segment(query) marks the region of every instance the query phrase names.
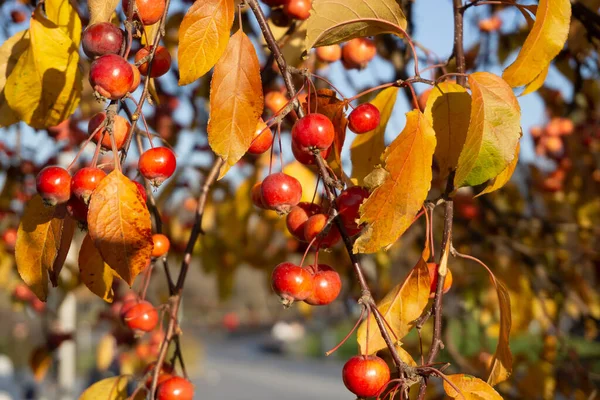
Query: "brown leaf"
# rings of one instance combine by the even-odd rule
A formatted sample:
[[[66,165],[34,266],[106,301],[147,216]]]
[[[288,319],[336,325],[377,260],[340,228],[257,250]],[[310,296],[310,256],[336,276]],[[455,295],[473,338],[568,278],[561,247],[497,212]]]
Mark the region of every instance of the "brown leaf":
[[[375,189],[367,200],[360,206],[360,222],[368,224],[354,244],[354,251],[358,253],[373,253],[394,243],[406,230],[413,222],[416,215],[422,206],[429,192],[432,176],[432,158],[436,143],[435,134],[430,123],[419,110],[414,110],[407,113],[407,119],[405,128],[383,153],[382,160],[385,164],[385,168],[389,173],[382,185]]]
[[[111,304],[114,297],[114,292],[112,286],[114,278],[114,273],[110,267],[104,262],[100,253],[96,248],[90,236],[86,235],[82,243],[79,254],[78,260],[80,275],[80,280],[87,286],[90,291]]]
[[[211,83],[210,100],[210,118],[208,124],[208,141],[214,152],[226,161],[227,165],[232,166],[246,153],[253,139],[258,120],[263,110],[264,104],[259,62],[254,47],[249,39],[243,31],[239,30],[231,38],[223,55],[215,66]]]
[[[392,338],[396,337],[400,340],[413,328],[415,320],[421,315],[429,300],[430,288],[430,279],[426,262],[422,258],[410,272],[405,281],[393,288],[377,305],[379,310],[390,326],[393,332]],[[368,348],[368,354],[372,354],[388,346],[383,339],[372,314],[369,319],[362,322],[357,332],[357,339],[361,354],[365,354]],[[367,338],[367,324],[369,324],[369,334]]]
[[[41,382],[46,375],[52,362],[52,354],[46,345],[44,345],[35,348],[32,352],[29,359],[29,365],[36,381]]]
[[[193,82],[205,74],[215,65],[226,49],[234,17],[234,0],[205,0],[195,2],[186,13],[180,26],[179,33],[178,65],[180,66],[180,74],[179,85],[186,85]]]
[[[118,170],[115,170],[102,180],[91,196],[88,214],[88,227],[90,236],[105,262],[124,280],[131,286],[136,276],[146,267],[153,248],[150,214],[135,184]]]
[[[398,91],[398,87],[390,87],[380,92],[371,103],[379,109],[380,113],[380,122],[375,130],[362,134],[356,136],[352,143],[350,150],[352,165],[352,178],[357,180],[358,185],[362,185],[365,177],[380,163],[380,157],[385,148],[384,139],[386,128],[396,101]]]
[[[504,381],[512,374],[512,365],[513,364],[511,351],[509,345],[509,339],[512,321],[511,312],[511,307],[509,293],[507,289],[501,281],[494,280],[498,297],[500,312],[500,324],[499,339],[494,356],[490,373],[487,383],[492,386]]]
[[[69,216],[64,210],[60,214],[60,218],[63,219],[63,227],[62,234],[60,238],[60,242],[58,245],[58,249],[55,261],[49,270],[49,275],[50,281],[54,287],[58,287],[58,278],[61,270],[66,260],[71,245],[75,230],[76,225],[76,221]]]
[[[502,398],[490,385],[478,378],[464,374],[457,374],[453,375],[447,375],[446,379],[452,383],[461,392],[457,392],[445,379],[443,385],[445,391],[448,396],[454,399],[458,398],[466,400],[502,400]]]
[[[88,0],[88,7],[90,16],[90,20],[88,26],[96,23],[105,22],[110,22],[113,12],[115,12],[117,6],[120,1],[118,0]]]
[[[73,221],[65,219],[65,207],[49,207],[45,206],[40,196],[36,194],[27,204],[19,225],[15,253],[18,272],[23,280],[27,284],[40,300],[45,301],[48,293],[48,271],[52,271],[53,279],[57,277],[60,270],[58,264],[64,263],[66,240],[72,235]],[[71,222],[66,222],[65,242],[63,245],[63,234],[66,220]]]

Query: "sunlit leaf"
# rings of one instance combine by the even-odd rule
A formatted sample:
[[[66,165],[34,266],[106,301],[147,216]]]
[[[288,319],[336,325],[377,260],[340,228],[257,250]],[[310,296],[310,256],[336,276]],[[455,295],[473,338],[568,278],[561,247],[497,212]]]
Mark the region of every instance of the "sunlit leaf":
[[[19,225],[15,253],[18,272],[23,280],[27,284],[40,300],[45,301],[48,293],[48,271],[53,269],[61,248],[66,211],[64,207],[49,207],[45,206],[40,196],[36,194],[27,204]]]
[[[405,362],[407,364],[412,367],[417,367],[418,365],[417,363],[409,353],[401,346],[395,346],[395,348],[401,360]]]
[[[96,348],[96,368],[100,371],[106,371],[111,365],[116,354],[116,349],[117,345],[115,337],[112,333],[106,333],[98,342]]]
[[[540,0],[537,9],[535,22],[521,49],[517,58],[503,73],[504,80],[512,87],[528,85],[538,77],[563,48],[568,36],[571,14],[571,4],[569,0]]]
[[[90,236],[86,235],[82,243],[79,253],[78,261],[80,274],[80,280],[87,286],[90,291],[111,304],[114,297],[114,292],[112,286],[114,278],[114,274],[110,267],[104,261],[100,253],[96,248]]]
[[[430,188],[432,176],[432,158],[436,143],[435,134],[429,121],[420,111],[414,110],[407,113],[406,126],[399,136],[387,147],[382,156],[382,160],[385,164],[385,170],[389,173],[385,178],[382,185],[376,188],[367,200],[360,206],[360,222],[368,224],[354,244],[354,251],[360,253],[371,253],[391,245],[401,236],[412,223],[414,218],[422,206]]]
[[[5,41],[0,48],[0,126],[6,126],[11,125],[19,121],[19,117],[10,107],[6,101],[4,92],[7,77],[10,76],[21,55],[28,49],[30,42],[29,30],[25,30],[17,33]]]
[[[455,390],[445,379],[443,385],[446,394],[453,399],[476,400],[502,400],[502,398],[490,385],[478,378],[464,374],[456,374],[454,375],[447,375],[446,379],[452,383],[456,388],[460,390],[460,393]]]
[[[88,0],[87,3],[89,11],[90,17],[89,25],[102,22],[109,22],[113,13],[115,12],[117,6],[120,2],[120,0]]]
[[[19,118],[31,126],[38,129],[57,125],[71,115],[79,104],[82,87],[82,74],[78,65],[79,59],[78,47],[66,33],[63,29],[47,19],[38,6],[31,19],[30,31],[30,45],[19,58],[11,73],[6,79],[5,92],[6,102]]]
[[[392,337],[397,337],[400,341],[413,327],[416,319],[421,315],[429,300],[430,288],[430,280],[427,266],[424,260],[420,259],[416,266],[410,272],[405,281],[393,288],[377,305],[378,309],[389,324],[393,332]],[[369,319],[362,322],[357,332],[357,339],[361,354],[365,354],[368,348],[368,354],[372,354],[388,346],[383,339],[372,314]],[[367,337],[367,324],[369,324],[369,334]]]
[[[456,168],[461,151],[465,142],[469,125],[471,109],[471,98],[464,87],[458,84],[450,82],[443,82],[433,87],[429,95],[424,113],[431,123],[436,135],[437,144],[434,156],[438,163],[440,171],[440,178],[445,178],[450,172]]]
[[[315,191],[315,187],[317,182],[317,177],[313,171],[304,165],[297,161],[293,161],[285,166],[282,172],[283,172],[296,178],[300,183],[302,187],[302,196],[301,201],[306,202],[311,202]]]
[[[520,122],[520,106],[510,87],[499,77],[493,74],[485,72],[478,72],[470,75],[468,80],[472,93],[472,98],[470,122],[466,140],[460,155],[454,181],[456,187],[478,185],[498,176],[512,161],[515,155],[515,149],[521,135]]]
[[[116,377],[107,378],[95,383],[84,391],[79,398],[79,400],[127,400],[127,390],[128,376],[118,376]]]
[[[208,138],[210,146],[216,154],[226,161],[227,165],[232,166],[245,154],[252,141],[258,120],[263,110],[264,104],[259,64],[255,49],[250,40],[243,31],[239,30],[231,38],[223,55],[217,63],[214,70],[211,84],[210,99],[210,118],[208,124]]]
[[[41,382],[47,374],[48,371],[52,363],[52,354],[46,345],[41,346],[37,347],[31,352],[29,360],[29,365],[34,377],[37,382]]]
[[[45,0],[44,4],[47,17],[52,22],[61,28],[71,39],[78,47],[80,44],[82,27],[81,20],[77,12],[69,0]]]
[[[89,235],[105,261],[121,278],[131,285],[138,274],[146,267],[153,248],[150,214],[135,184],[118,170],[114,170],[102,180],[91,196],[88,214],[88,223]]]
[[[386,33],[393,33],[401,36],[407,25],[406,18],[398,3],[393,0],[347,0],[343,1],[333,0],[313,0],[311,14],[308,21],[306,42],[305,46],[307,51],[314,47],[322,46],[344,42],[353,38],[371,36]]]
[[[521,97],[534,92],[536,91],[543,86],[549,72],[550,64],[549,64],[533,81],[526,85],[524,90],[520,95]]]
[[[370,103],[377,107],[380,112],[380,122],[377,128],[369,132],[356,136],[351,145],[350,152],[352,163],[352,178],[356,179],[358,184],[362,186],[364,178],[380,163],[380,157],[385,148],[384,137],[386,128],[397,98],[398,91],[398,87],[392,87],[382,90]]]
[[[475,196],[476,197],[480,196],[484,194],[493,192],[503,187],[507,183],[509,182],[515,170],[518,163],[518,159],[520,150],[520,143],[518,143],[515,152],[515,156],[513,160],[497,177],[492,180],[484,190]]]
[[[226,49],[234,17],[234,0],[205,0],[194,2],[184,17],[179,29],[179,37],[178,64],[180,68],[180,74],[179,85],[186,85],[193,82],[205,74],[214,66]]]
[[[498,298],[500,313],[500,328],[498,342],[492,363],[490,374],[487,381],[489,385],[493,386],[508,379],[512,372],[512,364],[513,364],[511,351],[509,345],[509,339],[512,321],[511,312],[511,307],[509,293],[507,289],[502,282],[495,280],[495,284]]]

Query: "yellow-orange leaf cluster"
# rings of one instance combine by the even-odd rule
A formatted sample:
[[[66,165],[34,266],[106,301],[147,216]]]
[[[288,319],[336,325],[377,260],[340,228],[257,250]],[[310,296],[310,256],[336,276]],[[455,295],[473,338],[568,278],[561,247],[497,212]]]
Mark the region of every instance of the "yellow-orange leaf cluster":
[[[431,185],[432,173],[432,159],[436,143],[435,133],[428,119],[420,111],[414,110],[407,113],[407,119],[405,128],[383,153],[382,160],[385,164],[385,173],[381,184],[360,207],[360,222],[368,224],[354,244],[354,251],[361,253],[373,253],[394,243],[406,230],[411,224],[426,198]]]
[[[216,64],[213,74],[210,93],[210,117],[208,125],[208,141],[213,151],[225,161],[227,166],[233,166],[246,153],[253,139],[258,120],[263,111],[264,103],[260,73],[260,65],[254,48],[250,40],[244,32],[239,29],[231,38],[223,55]],[[228,169],[223,168],[221,175]]]
[[[447,395],[453,399],[476,400],[502,400],[502,398],[490,385],[478,378],[464,374],[457,374],[453,375],[447,375],[443,383],[444,389]],[[447,381],[452,382],[451,386]]]

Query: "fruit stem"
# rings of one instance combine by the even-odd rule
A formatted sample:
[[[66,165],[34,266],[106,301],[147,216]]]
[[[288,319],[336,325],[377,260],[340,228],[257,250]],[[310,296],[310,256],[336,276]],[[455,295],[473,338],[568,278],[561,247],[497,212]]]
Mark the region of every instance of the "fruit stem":
[[[361,313],[357,321],[354,326],[342,340],[340,343],[339,343],[333,348],[325,353],[326,357],[332,354],[340,348],[350,337],[355,331],[358,327],[361,321],[363,320],[367,306],[363,304],[361,308]]]

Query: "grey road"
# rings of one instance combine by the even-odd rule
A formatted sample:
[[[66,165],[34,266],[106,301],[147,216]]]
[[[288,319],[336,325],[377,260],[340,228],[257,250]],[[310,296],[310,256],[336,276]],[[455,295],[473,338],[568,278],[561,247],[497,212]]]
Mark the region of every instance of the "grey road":
[[[254,337],[241,339],[213,338],[209,337],[205,342],[206,352],[202,367],[204,372],[200,378],[195,379],[197,399],[210,400],[216,399],[233,400],[329,400],[333,399],[350,400],[355,398],[343,385],[341,378],[342,363],[336,360],[292,359],[266,353],[260,350],[261,337]]]

